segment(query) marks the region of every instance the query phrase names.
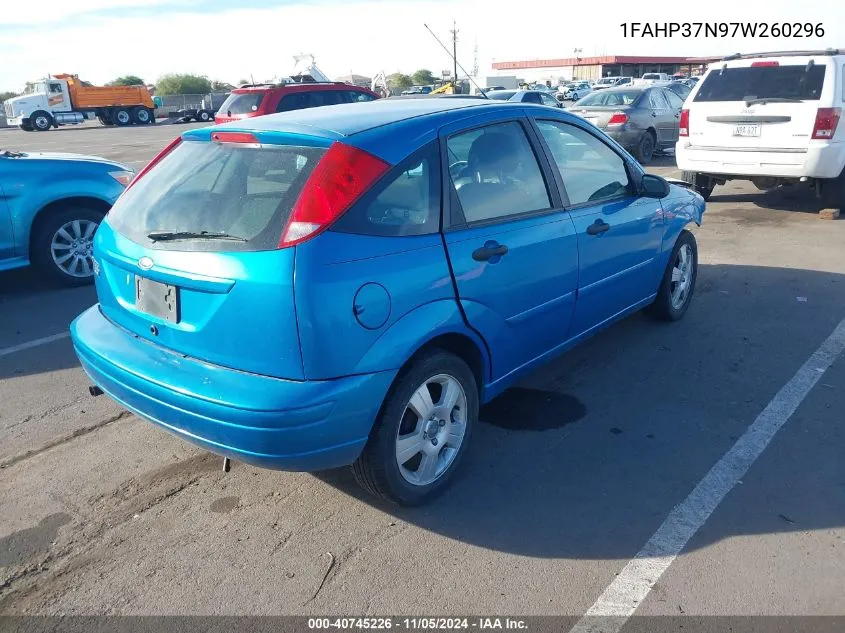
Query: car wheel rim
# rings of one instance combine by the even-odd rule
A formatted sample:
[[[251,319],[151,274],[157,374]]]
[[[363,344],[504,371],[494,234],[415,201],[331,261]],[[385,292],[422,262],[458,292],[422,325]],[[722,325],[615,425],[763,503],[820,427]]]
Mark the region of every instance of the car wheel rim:
[[[434,482],[446,472],[457,457],[467,431],[467,399],[463,388],[458,380],[446,374],[440,374],[428,379],[415,391],[405,408],[397,433],[395,451],[399,471],[405,481],[416,486],[425,486]]]
[[[129,117],[128,113],[122,111],[118,113],[117,118],[120,123],[126,123],[129,121]]]
[[[680,248],[674,261],[671,275],[671,300],[673,309],[678,310],[683,306],[687,299],[692,285],[693,271],[693,259],[691,247],[687,244],[683,244]]]
[[[146,123],[149,119],[149,113],[143,110],[138,112],[138,118],[141,122]]]
[[[51,255],[56,266],[64,273],[72,277],[79,278],[91,277],[93,270],[93,237],[98,225],[97,223],[90,220],[81,219],[68,222],[58,229],[51,240]]]
[[[44,116],[40,116],[36,118],[35,122],[35,126],[41,129],[45,129],[49,127],[49,123],[48,119]]]

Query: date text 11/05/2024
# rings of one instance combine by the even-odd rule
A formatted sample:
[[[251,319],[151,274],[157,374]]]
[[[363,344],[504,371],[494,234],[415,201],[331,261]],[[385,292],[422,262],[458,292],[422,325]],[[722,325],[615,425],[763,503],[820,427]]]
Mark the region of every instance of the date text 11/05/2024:
[[[475,618],[457,617],[453,618],[433,617],[405,617],[401,618],[389,617],[365,617],[331,618],[308,618],[308,630],[357,630],[370,629],[380,630],[399,629],[423,631],[448,630],[520,630],[527,631],[528,627],[524,619],[505,617],[479,617]]]
[[[696,22],[648,23],[633,22],[620,24],[624,38],[650,38],[671,37],[694,38],[700,37],[713,38],[755,37],[760,38],[799,38],[822,37],[826,34],[822,23],[800,22],[768,23],[740,22]]]

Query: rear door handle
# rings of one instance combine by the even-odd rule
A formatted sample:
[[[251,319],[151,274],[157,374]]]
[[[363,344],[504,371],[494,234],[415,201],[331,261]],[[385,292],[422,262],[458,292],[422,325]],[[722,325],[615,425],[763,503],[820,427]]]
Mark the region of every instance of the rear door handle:
[[[477,249],[473,252],[472,256],[475,261],[486,261],[503,256],[508,253],[508,247],[504,245],[501,245],[494,241],[486,242],[483,247]]]
[[[586,229],[587,234],[592,235],[597,235],[601,234],[610,230],[610,224],[607,223],[600,219],[598,219]]]

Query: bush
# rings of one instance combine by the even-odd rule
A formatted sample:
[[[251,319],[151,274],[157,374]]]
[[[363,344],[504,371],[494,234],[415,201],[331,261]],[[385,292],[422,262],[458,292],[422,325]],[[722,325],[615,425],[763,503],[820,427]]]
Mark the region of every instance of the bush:
[[[156,84],[156,93],[161,96],[187,94],[206,94],[211,92],[211,83],[208,77],[189,74],[168,74],[159,78]]]

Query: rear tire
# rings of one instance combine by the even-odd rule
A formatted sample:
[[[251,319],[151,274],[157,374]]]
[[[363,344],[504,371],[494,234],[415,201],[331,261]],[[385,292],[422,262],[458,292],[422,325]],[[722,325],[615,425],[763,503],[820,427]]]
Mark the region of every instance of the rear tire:
[[[150,123],[150,111],[146,107],[140,106],[136,106],[132,111],[132,120],[137,124],[141,125],[145,125]]]
[[[644,133],[634,151],[635,158],[642,164],[647,164],[652,160],[656,146],[656,138],[653,132],[650,130]]]
[[[132,124],[132,115],[129,109],[122,107],[113,108],[111,114],[111,119],[117,126],[126,126]]]
[[[825,208],[838,209],[845,210],[845,168],[837,178],[823,180],[820,184],[820,197]]]
[[[87,285],[93,283],[93,235],[105,215],[101,212],[88,208],[71,206],[49,216],[38,222],[31,244],[31,256],[34,264],[48,277],[61,286],[72,287]]]
[[[690,305],[694,291],[697,278],[698,258],[697,244],[694,235],[689,231],[685,229],[680,234],[671,253],[667,266],[661,281],[655,301],[644,310],[647,315],[657,320],[668,321],[676,321],[682,318]]]
[[[692,185],[695,191],[701,195],[705,201],[709,200],[714,189],[714,185],[712,181],[695,172],[690,172],[684,171],[682,174],[682,180]]]
[[[471,370],[461,358],[441,350],[434,350],[418,357],[400,373],[384,401],[365,448],[351,468],[359,485],[372,494],[399,505],[419,505],[429,501],[448,487],[467,449],[478,417],[479,403],[477,383]]]
[[[208,122],[211,118],[210,114],[207,111],[203,110],[198,113],[196,119],[199,122]]]
[[[29,118],[30,124],[35,131],[41,132],[50,130],[54,122],[52,116],[48,113],[44,111],[35,111]]]

